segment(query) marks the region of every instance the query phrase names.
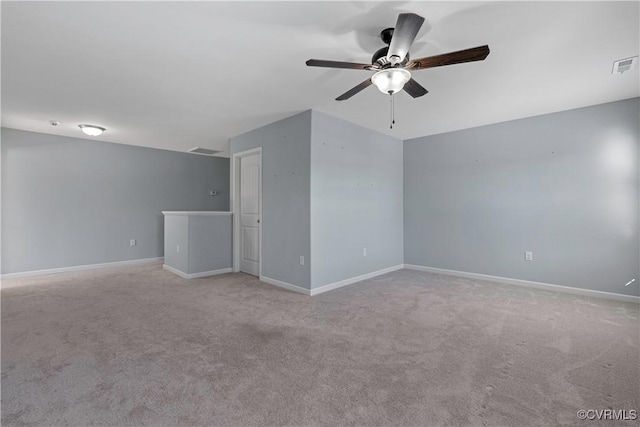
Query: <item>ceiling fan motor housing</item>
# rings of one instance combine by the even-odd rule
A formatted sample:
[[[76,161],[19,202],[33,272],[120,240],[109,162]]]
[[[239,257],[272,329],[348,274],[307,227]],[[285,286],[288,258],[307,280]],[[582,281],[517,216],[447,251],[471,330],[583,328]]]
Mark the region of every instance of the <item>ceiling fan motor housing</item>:
[[[371,61],[372,65],[377,65],[382,69],[390,67],[394,65],[387,59],[387,54],[390,46],[386,46],[381,48],[374,53]],[[399,67],[405,67],[410,58],[408,52],[404,60],[396,65]]]
[[[401,67],[405,67],[409,59],[409,54],[408,51],[403,61],[399,62],[398,61],[394,62],[391,61],[387,58],[388,54],[389,46],[392,40],[394,32],[394,28],[387,28],[382,30],[380,34],[381,39],[387,46],[380,49],[375,52],[373,56],[371,61],[372,65],[378,65],[381,69],[388,68],[394,66]],[[396,59],[399,57],[395,57],[392,59]]]

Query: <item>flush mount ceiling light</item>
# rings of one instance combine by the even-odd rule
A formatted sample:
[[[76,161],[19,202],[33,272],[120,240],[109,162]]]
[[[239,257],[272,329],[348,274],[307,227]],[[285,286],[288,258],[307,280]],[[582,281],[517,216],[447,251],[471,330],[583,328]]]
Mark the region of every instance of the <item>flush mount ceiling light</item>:
[[[375,84],[380,91],[386,94],[394,94],[402,90],[406,82],[408,82],[411,78],[410,72],[405,69],[399,68],[389,68],[377,72],[371,77],[371,81]]]
[[[85,124],[80,124],[79,127],[82,131],[84,133],[87,135],[92,136],[98,136],[102,134],[106,129],[105,128],[93,125]]]

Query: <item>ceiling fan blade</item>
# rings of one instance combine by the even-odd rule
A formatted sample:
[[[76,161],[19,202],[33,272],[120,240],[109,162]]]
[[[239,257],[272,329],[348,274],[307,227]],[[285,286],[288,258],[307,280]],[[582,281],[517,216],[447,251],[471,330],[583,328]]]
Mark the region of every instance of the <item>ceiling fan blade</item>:
[[[403,87],[404,91],[414,98],[422,96],[428,93],[428,90],[426,89],[416,81],[412,77]]]
[[[346,62],[325,60],[311,59],[305,62],[307,66],[324,67],[330,68],[351,69],[364,70],[368,70],[373,66],[370,64],[365,64]]]
[[[364,89],[370,86],[372,83],[371,79],[369,78],[346,92],[335,99],[338,101],[340,101],[348,99],[354,95],[358,93]]]
[[[490,52],[488,45],[487,45],[477,47],[449,53],[434,56],[411,60],[407,63],[406,68],[413,70],[423,69],[455,64],[469,62],[484,60]]]
[[[417,14],[409,13],[399,14],[386,58],[394,64],[403,61],[408,53],[413,42],[425,19]]]

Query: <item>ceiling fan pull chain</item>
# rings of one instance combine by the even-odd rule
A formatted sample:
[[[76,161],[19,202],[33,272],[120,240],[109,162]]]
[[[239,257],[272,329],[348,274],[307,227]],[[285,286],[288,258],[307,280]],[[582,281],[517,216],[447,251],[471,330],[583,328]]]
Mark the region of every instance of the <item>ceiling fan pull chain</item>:
[[[395,100],[392,93],[391,98],[392,96],[392,125],[396,124],[395,123]]]
[[[389,92],[389,129],[393,129],[393,125],[395,122],[395,120],[393,116],[393,92]]]

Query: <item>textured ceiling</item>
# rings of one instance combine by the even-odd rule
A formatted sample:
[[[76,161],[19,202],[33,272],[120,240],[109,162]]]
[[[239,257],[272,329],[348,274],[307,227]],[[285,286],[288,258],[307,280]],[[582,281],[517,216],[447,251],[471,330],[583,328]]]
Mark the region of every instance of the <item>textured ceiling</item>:
[[[640,96],[638,69],[619,75],[610,74],[613,60],[639,55],[639,2],[166,2],[2,2],[2,126],[81,138],[77,123],[97,124],[108,129],[98,140],[181,151],[197,146],[228,152],[228,138],[311,107],[378,131],[405,139]],[[414,72],[414,78],[431,92],[416,100],[401,92],[396,98],[396,127],[388,129],[389,98],[371,87],[347,101],[337,102],[334,98],[370,76],[370,72],[305,67],[308,58],[366,62],[382,44],[378,35],[381,29],[393,26],[400,12],[413,12],[427,18],[410,53],[415,58],[489,44],[492,54],[484,61]],[[47,121],[58,120],[62,124],[54,128]]]

